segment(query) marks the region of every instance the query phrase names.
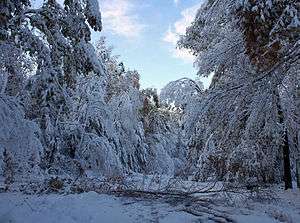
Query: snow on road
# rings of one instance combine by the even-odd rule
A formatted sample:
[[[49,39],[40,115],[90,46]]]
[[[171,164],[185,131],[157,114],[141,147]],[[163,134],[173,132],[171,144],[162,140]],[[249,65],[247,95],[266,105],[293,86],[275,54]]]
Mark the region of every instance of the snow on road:
[[[180,205],[173,205],[157,200],[142,199],[123,197],[117,197],[109,195],[99,194],[92,192],[87,193],[66,195],[53,194],[47,195],[26,195],[18,193],[0,193],[0,223],[146,223],[150,222],[169,223],[207,222],[217,222],[217,218],[213,219],[209,218],[208,212],[199,213],[199,217],[184,211]],[[253,222],[257,223],[280,222],[278,217],[278,220],[262,211],[260,212],[254,210],[251,212],[232,212],[230,218],[235,222]],[[282,219],[292,222],[297,222],[286,217]],[[225,220],[220,218],[220,222],[228,222]]]
[[[173,223],[192,222],[197,219],[192,215],[178,211],[166,204],[153,202],[150,203],[146,201],[141,202],[137,202],[133,199],[128,199],[106,195],[101,195],[94,192],[80,194],[68,195],[29,196],[18,194],[0,194],[0,222],[3,223],[58,223],[118,223],[153,222],[171,222]]]

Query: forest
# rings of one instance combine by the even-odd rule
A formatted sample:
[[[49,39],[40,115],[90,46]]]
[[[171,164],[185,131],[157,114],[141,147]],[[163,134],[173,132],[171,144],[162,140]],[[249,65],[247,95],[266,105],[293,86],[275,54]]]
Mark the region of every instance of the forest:
[[[140,87],[141,74],[133,68],[128,68],[114,52],[106,37],[100,36],[94,43],[91,37],[93,33],[102,31],[102,10],[97,0],[45,0],[40,8],[33,7],[31,0],[0,0],[0,222],[75,222],[129,222],[300,222],[300,0],[204,0],[192,23],[178,41],[177,48],[188,50],[195,58],[194,64],[199,77],[213,76],[209,88],[204,88],[200,80],[188,77],[172,81],[160,90]],[[105,202],[111,205],[119,205],[110,214],[99,214],[98,209],[105,208]],[[159,214],[155,217],[149,208],[143,207],[151,204]],[[74,217],[67,217],[73,210],[79,213]],[[142,217],[135,212],[141,212]]]

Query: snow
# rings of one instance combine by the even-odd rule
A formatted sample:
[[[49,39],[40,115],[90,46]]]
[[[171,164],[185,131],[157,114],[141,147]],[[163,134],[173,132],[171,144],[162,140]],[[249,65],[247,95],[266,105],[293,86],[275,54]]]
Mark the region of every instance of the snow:
[[[278,222],[280,221],[275,221],[267,217],[263,216],[264,217],[260,216],[240,216],[236,218],[239,223],[247,223],[251,222],[260,223],[265,223]]]
[[[193,200],[188,202],[188,198],[183,200],[178,199],[162,198],[156,199],[152,198],[134,197],[117,196],[92,192],[77,194],[51,194],[29,195],[18,193],[0,193],[0,223],[30,223],[34,222],[53,223],[77,223],[81,222],[90,223],[116,223],[120,222],[125,223],[151,222],[168,223],[211,222],[230,222],[247,223],[251,222],[260,223],[267,223],[284,222],[295,223],[300,222],[300,193],[298,189],[284,191],[274,187],[277,198],[269,202],[255,201],[246,200],[248,201],[239,200],[239,196],[232,196],[231,199],[235,201],[235,205],[230,205],[222,200],[215,194],[197,195],[202,197],[201,201],[197,201]]]
[[[3,223],[10,222],[19,223],[30,223],[34,222],[53,223],[75,223],[79,222],[92,223],[96,222],[111,223],[115,223],[120,222],[124,223],[145,222],[149,222],[155,219],[159,220],[158,222],[172,223],[193,222],[196,218],[196,217],[173,208],[169,205],[154,201],[150,203],[149,201],[139,201],[132,199],[98,194],[94,192],[89,192],[89,193],[69,195],[64,196],[55,194],[42,196],[30,196],[19,194],[0,194],[0,222]]]
[[[162,104],[167,104],[165,105],[170,106],[170,109],[180,108],[184,108],[187,104],[192,102],[197,96],[201,95],[201,94],[203,90],[203,84],[187,78],[183,78],[169,83],[161,90],[159,97]]]
[[[39,160],[39,156],[42,150],[42,146],[39,140],[36,136],[38,129],[34,122],[29,121],[24,118],[24,114],[21,108],[15,99],[4,95],[0,95],[0,162],[0,176],[4,170],[4,166],[3,162],[4,158],[4,151],[10,154],[14,158],[13,162],[16,169],[15,174],[17,179],[24,174],[28,177],[32,176],[36,177],[38,173],[36,164]],[[30,161],[31,163],[33,166],[30,165]]]
[[[7,0],[1,5],[0,52],[0,223],[35,222],[126,222],[290,222],[300,222],[300,190],[284,190],[280,186],[285,162],[280,151],[283,143],[289,144],[292,174],[295,180],[295,162],[299,152],[298,147],[300,140],[299,112],[300,102],[299,47],[300,7],[292,1],[274,4],[280,0],[242,0],[237,9],[234,0],[208,1],[198,10],[195,20],[178,43],[178,48],[185,48],[196,56],[195,66],[199,76],[213,75],[211,86],[205,90],[199,80],[184,78],[171,82],[162,89],[159,97],[155,88],[140,89],[140,76],[137,71],[128,69],[105,43],[105,37],[99,39],[96,50],[91,42],[91,31],[101,31],[102,26],[98,0],[48,1],[36,8],[31,6],[32,0]],[[278,183],[271,186],[265,183]]]

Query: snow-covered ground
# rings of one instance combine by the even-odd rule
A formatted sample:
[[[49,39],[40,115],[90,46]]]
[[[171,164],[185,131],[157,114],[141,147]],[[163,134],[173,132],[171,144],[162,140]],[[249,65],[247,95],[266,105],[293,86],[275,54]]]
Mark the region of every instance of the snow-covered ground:
[[[80,194],[68,195],[29,196],[18,194],[0,194],[0,222],[3,223],[15,222],[22,223],[32,223],[36,222],[43,223],[73,223],[77,222],[90,223],[111,223],[156,222],[170,222],[175,223],[188,222],[192,222],[197,219],[196,217],[187,213],[178,211],[167,204],[147,201],[136,201],[132,199],[117,197],[106,195],[101,195],[94,192]]]
[[[286,192],[278,193],[280,200],[266,204],[251,202],[240,207],[228,206],[221,203],[208,204],[204,201],[190,207],[184,206],[182,202],[165,202],[163,199],[157,200],[141,198],[119,197],[91,192],[79,194],[62,195],[60,194],[38,195],[27,195],[19,193],[0,193],[0,223],[100,223],[145,223],[150,222],[173,223],[198,222],[252,222],[256,223],[281,222],[292,222],[296,223],[300,222],[300,196],[298,190]]]

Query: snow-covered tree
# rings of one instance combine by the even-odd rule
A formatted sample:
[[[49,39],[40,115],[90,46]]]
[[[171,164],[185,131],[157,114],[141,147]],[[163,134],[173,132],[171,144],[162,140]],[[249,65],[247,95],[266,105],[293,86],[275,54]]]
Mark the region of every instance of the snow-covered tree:
[[[248,49],[255,50],[255,46],[248,43],[245,34],[256,35],[263,33],[248,31],[247,15],[241,16],[246,9],[241,9],[239,1],[225,0],[223,1],[208,1],[200,8],[194,21],[180,41],[178,46],[188,48],[197,56],[196,64],[199,69],[199,75],[215,74],[212,84],[204,99],[193,106],[195,115],[189,117],[198,117],[198,121],[191,120],[193,130],[190,134],[190,161],[196,169],[196,178],[203,179],[213,176],[219,179],[232,179],[244,181],[252,178],[260,182],[270,182],[279,181],[282,176],[282,144],[289,141],[291,136],[297,131],[288,132],[288,140],[285,136],[285,129],[289,122],[283,111],[294,103],[284,103],[285,94],[284,85],[285,80],[292,74],[291,70],[296,68],[300,58],[290,56],[299,53],[296,42],[291,41],[287,48],[292,50],[292,55],[279,51],[288,57],[271,65],[265,70],[258,68]],[[267,55],[264,62],[260,57],[257,61],[266,65],[268,59]],[[257,23],[256,29],[264,30],[263,25]],[[282,34],[276,37],[286,39],[286,35]],[[262,20],[261,23],[267,24],[270,20]],[[275,3],[271,10],[277,11]],[[296,34],[289,32],[291,38]],[[249,1],[252,3],[265,1]],[[266,49],[272,49],[266,45]],[[256,43],[261,42],[255,39]]]
[[[74,114],[75,105],[78,99],[76,95],[78,80],[91,75],[104,75],[103,66],[96,56],[95,50],[90,43],[91,37],[90,26],[93,30],[98,31],[102,30],[101,17],[97,0],[69,1],[64,1],[62,5],[54,0],[45,0],[40,8],[31,8],[31,0],[17,1],[6,0],[1,2],[1,50],[1,69],[1,73],[6,73],[6,92],[12,95],[17,95],[21,84],[23,91],[21,97],[25,110],[26,117],[37,122],[41,130],[40,138],[45,149],[42,156],[41,166],[45,168],[65,163],[69,159],[73,159],[66,152],[70,146],[65,138],[68,121],[72,120],[70,114]],[[27,87],[23,88],[25,81]],[[30,67],[26,64],[28,60]],[[13,57],[13,60],[8,60]]]
[[[147,147],[145,143],[143,126],[140,113],[140,109],[142,108],[142,100],[141,93],[139,90],[139,86],[138,81],[139,75],[134,71],[127,71],[124,75],[120,76],[117,91],[113,94],[109,103],[110,108],[113,112],[113,116],[114,123],[119,139],[119,146],[121,151],[119,152],[120,158],[124,166],[129,169],[134,171],[141,172],[145,172],[145,165],[147,153]]]
[[[156,89],[149,88],[142,91],[144,97],[143,102],[142,115],[146,141],[147,145],[148,145],[149,157],[147,161],[147,169],[150,173],[155,174],[182,175],[183,164],[185,163],[186,152],[181,134],[181,109],[172,107],[166,100],[165,103],[160,103],[159,98],[163,98],[158,95]],[[167,95],[166,90],[163,97],[169,98],[173,97],[173,94]],[[174,89],[169,88],[172,93]]]
[[[12,156],[8,150],[4,149],[3,154],[3,174],[5,181],[4,179],[4,183],[5,185],[7,191],[13,182],[14,180],[14,175],[15,167],[14,165]]]
[[[276,76],[275,87],[274,93],[277,98],[277,105],[279,120],[281,124],[285,126],[283,133],[283,155],[285,188],[292,188],[292,182],[290,164],[290,155],[299,127],[294,125],[292,129],[288,127],[291,120],[284,110],[291,110],[294,104],[293,100],[290,100],[289,103],[284,103],[289,94],[294,95],[296,94],[280,86],[283,86],[294,89],[293,84],[290,87],[287,80],[293,78],[299,69],[300,51],[299,43],[300,37],[300,4],[296,1],[285,1],[269,0],[265,1],[249,1],[242,2],[240,10],[241,30],[242,30],[245,44],[246,52],[255,68],[265,76],[272,75]],[[289,115],[294,116],[295,112]]]
[[[188,104],[192,103],[193,99],[203,92],[203,86],[199,86],[199,84],[195,81],[187,78],[183,78],[178,80],[170,82],[166,86],[162,88],[159,98],[160,98],[160,103],[165,105],[182,109],[186,108]]]
[[[294,58],[297,49],[297,45],[300,37],[300,5],[298,1],[280,0],[266,0],[250,1],[246,0],[239,3],[237,10],[241,24],[241,30],[243,33],[243,38],[245,43],[246,53],[249,57],[252,63],[261,71],[273,67],[285,57],[285,61],[289,59],[288,57],[292,56],[294,61],[299,60],[299,55]]]
[[[24,112],[16,98],[8,96],[2,93],[0,95],[0,168],[0,175],[5,176],[11,184],[14,180],[18,181],[25,180],[32,180],[38,177],[40,171],[38,166],[40,162],[41,153],[43,152],[43,148],[38,138],[40,131],[36,124],[24,118]]]
[[[118,149],[118,139],[117,134],[113,124],[113,117],[109,106],[105,100],[106,88],[105,78],[94,75],[93,76],[79,80],[78,81],[78,87],[76,93],[76,99],[74,106],[76,108],[70,116],[65,126],[64,143],[65,152],[68,156],[79,161],[84,170],[91,171],[96,175],[105,175],[110,176],[123,174],[123,167],[117,155]]]
[[[30,118],[34,119],[38,121],[43,132],[43,142],[46,148],[43,162],[47,168],[55,161],[55,156],[61,152],[64,143],[62,137],[64,127],[62,123],[67,119],[68,113],[72,112],[73,107],[74,94],[78,78],[94,73],[102,75],[102,66],[96,58],[96,55],[92,46],[89,42],[91,38],[88,24],[96,31],[101,31],[101,18],[98,9],[97,1],[93,0],[83,1],[64,1],[64,8],[54,0],[44,2],[41,8],[29,10],[28,15],[30,24],[33,28],[35,32],[29,32],[27,29],[27,35],[21,30],[21,38],[23,38],[24,50],[29,50],[31,54],[37,58],[37,69],[36,74],[32,77],[28,86],[29,93],[32,103],[28,110],[36,112],[31,114]]]

